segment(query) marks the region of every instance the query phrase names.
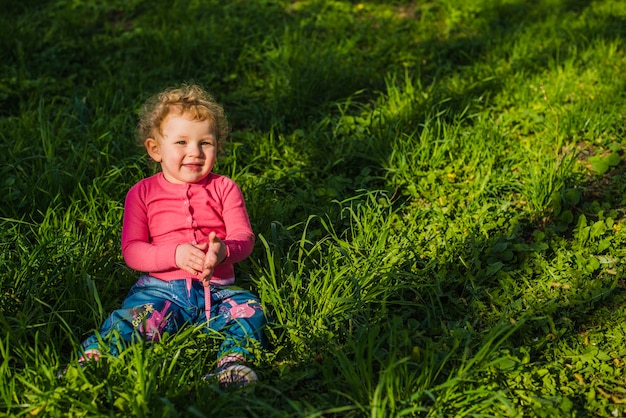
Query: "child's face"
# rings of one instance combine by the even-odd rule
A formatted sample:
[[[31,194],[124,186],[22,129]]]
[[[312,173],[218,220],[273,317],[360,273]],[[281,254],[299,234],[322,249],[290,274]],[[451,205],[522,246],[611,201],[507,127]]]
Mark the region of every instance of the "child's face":
[[[177,184],[194,183],[203,180],[212,170],[217,154],[217,142],[216,133],[212,123],[208,120],[202,121],[189,119],[189,115],[174,113],[166,117],[161,126],[161,134],[156,138],[148,138],[145,142],[146,149],[153,159],[161,164],[162,171],[165,177],[169,182]]]

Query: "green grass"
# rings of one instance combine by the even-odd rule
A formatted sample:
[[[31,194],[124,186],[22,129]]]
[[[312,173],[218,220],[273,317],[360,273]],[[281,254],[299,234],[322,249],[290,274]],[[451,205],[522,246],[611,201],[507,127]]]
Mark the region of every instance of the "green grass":
[[[616,0],[327,1],[264,1],[26,0],[2,4],[0,52],[0,416],[253,416],[257,417],[326,416],[622,416],[626,410],[626,288],[623,263],[626,252],[624,133],[626,114],[626,5]],[[136,344],[117,358],[105,354],[102,363],[82,369],[71,366],[64,381],[56,378],[57,369],[76,362],[75,348],[119,304],[138,274],[125,267],[120,252],[121,217],[126,190],[155,170],[133,139],[137,108],[148,96],[166,86],[191,81],[202,83],[222,102],[235,129],[215,169],[240,183],[258,240],[252,256],[238,266],[239,283],[259,293],[271,317],[268,350],[259,354],[256,367],[262,380],[251,394],[224,393],[200,378],[214,367],[219,339],[191,328],[151,346]]]

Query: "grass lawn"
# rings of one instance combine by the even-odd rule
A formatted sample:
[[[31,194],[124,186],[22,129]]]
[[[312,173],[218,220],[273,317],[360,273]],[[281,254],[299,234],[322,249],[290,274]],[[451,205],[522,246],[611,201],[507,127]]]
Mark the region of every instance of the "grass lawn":
[[[371,1],[203,0],[4,0],[0,17],[0,284],[0,416],[293,417],[622,416],[626,414],[626,170],[626,3],[618,0],[375,0]],[[138,108],[153,92],[185,82],[202,83],[224,106],[234,130],[214,170],[240,183],[257,238],[253,256],[236,266],[239,284],[259,294],[272,321],[266,331],[271,346],[255,360],[260,381],[252,393],[225,392],[200,378],[215,367],[218,339],[190,327],[153,345],[136,344],[117,357],[104,354],[102,363],[76,368],[77,347],[121,301],[139,274],[125,266],[120,247],[123,202],[129,187],[156,170],[133,139]],[[65,379],[56,379],[57,370],[70,363]]]

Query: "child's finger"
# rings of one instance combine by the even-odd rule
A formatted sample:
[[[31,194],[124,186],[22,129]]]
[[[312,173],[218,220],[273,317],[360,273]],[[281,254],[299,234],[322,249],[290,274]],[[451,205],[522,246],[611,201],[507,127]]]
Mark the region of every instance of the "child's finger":
[[[197,276],[199,273],[199,271],[194,268],[190,266],[183,266],[182,269],[187,272],[195,276]]]
[[[201,280],[205,283],[203,284],[208,285],[212,277],[213,273],[213,269],[211,268],[209,269],[204,269],[201,275]]]

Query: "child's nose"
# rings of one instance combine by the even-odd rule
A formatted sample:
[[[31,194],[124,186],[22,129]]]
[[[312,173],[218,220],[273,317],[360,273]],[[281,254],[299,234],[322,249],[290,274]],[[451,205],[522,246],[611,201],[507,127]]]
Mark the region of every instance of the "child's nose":
[[[191,147],[190,154],[193,156],[200,156],[203,154],[203,150],[201,145],[199,144]]]

